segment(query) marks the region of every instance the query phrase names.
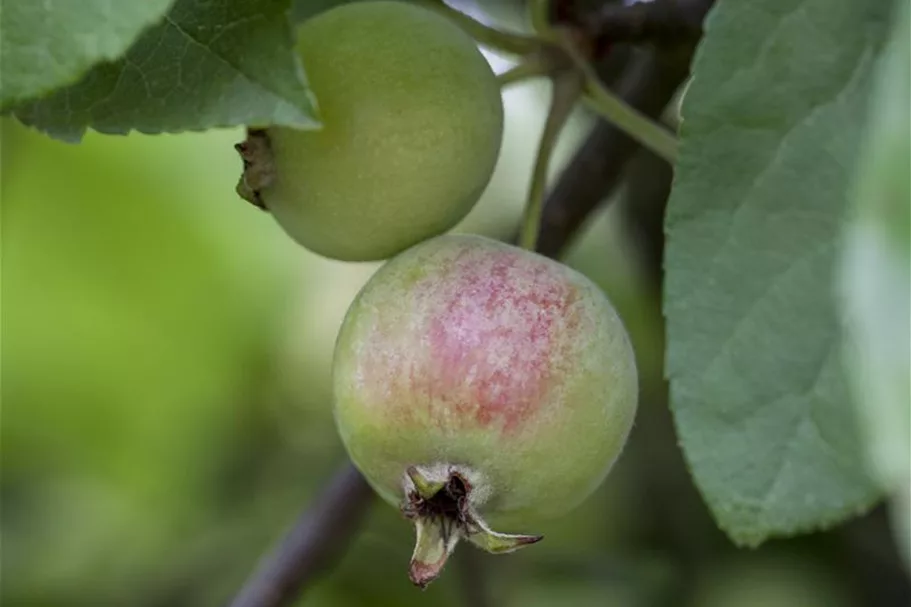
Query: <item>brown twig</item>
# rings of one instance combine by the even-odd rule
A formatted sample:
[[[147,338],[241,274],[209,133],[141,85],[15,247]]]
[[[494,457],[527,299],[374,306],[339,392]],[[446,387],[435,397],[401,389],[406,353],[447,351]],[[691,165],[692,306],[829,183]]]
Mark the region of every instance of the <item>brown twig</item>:
[[[558,258],[591,213],[620,183],[626,163],[640,146],[626,134],[616,127],[605,122],[598,122],[566,168],[551,191],[545,204],[537,250],[543,254]],[[647,116],[654,118],[659,116],[688,74],[688,56],[671,61],[656,51],[641,51],[631,62],[617,84],[617,92],[623,100]]]
[[[358,471],[347,463],[332,479],[324,491],[300,518],[272,554],[268,555],[231,603],[230,607],[282,607],[297,599],[305,584],[329,565],[355,534],[373,501],[373,492]]]
[[[615,63],[618,53],[629,53],[631,57],[613,85],[618,95],[633,108],[654,119],[659,117],[689,74],[689,68],[702,28],[702,24],[715,0],[655,0],[654,2],[629,5],[607,2],[597,11],[577,18],[585,32],[595,40],[604,43],[609,34],[611,47],[595,66],[600,70]],[[537,249],[540,253],[553,257],[559,257],[588,217],[616,188],[622,180],[625,166],[640,146],[621,130],[606,122],[598,122],[553,187],[545,203]],[[630,49],[627,43],[646,40],[668,42],[649,49]],[[604,44],[595,44],[603,52]]]
[[[648,150],[642,148],[629,162],[624,180],[625,186],[625,194],[621,203],[621,212],[624,224],[624,229],[637,250],[650,289],[656,297],[660,297],[663,277],[664,234],[663,225],[667,202],[671,191],[673,172],[672,168],[660,158]]]
[[[662,46],[667,46],[696,41],[701,37],[703,20],[715,0],[654,0],[650,2],[638,2],[633,4],[613,3],[606,3],[593,13],[586,15],[581,19],[584,29],[589,32],[598,46],[620,43],[631,43],[654,42]]]

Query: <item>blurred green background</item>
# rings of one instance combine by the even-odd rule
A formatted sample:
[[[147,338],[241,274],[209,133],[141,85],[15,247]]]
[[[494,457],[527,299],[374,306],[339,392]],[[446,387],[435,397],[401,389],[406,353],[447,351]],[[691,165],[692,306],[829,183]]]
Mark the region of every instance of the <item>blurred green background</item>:
[[[169,136],[87,137],[81,146],[62,145],[3,119],[2,128],[2,517],[2,604],[12,606],[222,606],[345,458],[330,417],[329,366],[335,334],[350,301],[378,264],[342,264],[319,258],[294,245],[269,217],[234,195],[241,162],[231,146],[243,138],[240,130]],[[623,204],[613,204],[586,227],[566,260],[598,282],[615,301],[633,335],[641,367],[642,397],[639,419],[629,447],[607,483],[575,513],[540,530],[547,541],[513,556],[491,557],[463,547],[487,579],[494,606],[715,606],[844,607],[906,604],[909,592],[881,511],[828,533],[769,544],[756,551],[737,551],[714,526],[691,484],[676,445],[661,376],[662,328],[659,304],[635,242],[624,236]],[[299,602],[316,607],[355,606],[464,605],[464,585],[481,582],[465,576],[458,561],[423,594],[405,576],[413,532],[393,508],[377,502],[365,527],[341,559]],[[507,239],[517,224],[547,97],[547,86],[534,84],[506,92],[507,124],[503,153],[494,180],[481,202],[459,229]],[[579,113],[562,139],[553,172],[558,172],[591,123]]]

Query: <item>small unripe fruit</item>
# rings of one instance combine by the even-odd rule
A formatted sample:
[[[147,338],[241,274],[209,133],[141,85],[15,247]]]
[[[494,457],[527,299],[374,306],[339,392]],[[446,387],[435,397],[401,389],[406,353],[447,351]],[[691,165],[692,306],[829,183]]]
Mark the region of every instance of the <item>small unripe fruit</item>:
[[[456,25],[430,9],[399,2],[375,1],[340,6],[318,15],[300,25],[298,49],[311,87],[318,102],[322,128],[310,131],[279,127],[251,131],[248,140],[239,146],[246,168],[237,190],[243,197],[270,211],[286,232],[306,248],[327,257],[350,261],[385,259],[417,243],[451,229],[472,209],[490,180],[500,149],[503,127],[503,108],[497,79],[473,40]]]
[[[490,530],[493,525],[515,530],[566,513],[599,486],[624,446],[637,408],[637,377],[634,355],[624,326],[607,298],[591,281],[570,268],[536,254],[479,236],[446,235],[421,243],[387,262],[368,282],[351,305],[339,334],[333,365],[334,408],[341,436],[352,460],[375,490],[416,522],[417,543],[411,566],[411,579],[421,587],[436,577],[460,538],[492,552],[507,552],[541,539],[532,535],[509,535]]]

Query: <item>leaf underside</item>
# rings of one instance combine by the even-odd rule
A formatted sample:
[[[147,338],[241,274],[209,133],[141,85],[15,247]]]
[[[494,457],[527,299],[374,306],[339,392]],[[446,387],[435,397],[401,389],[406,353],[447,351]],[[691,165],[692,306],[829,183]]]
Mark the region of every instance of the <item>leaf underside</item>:
[[[862,131],[872,72],[880,53],[890,9],[887,2],[832,2],[828,0],[759,0],[746,3],[719,3],[708,19],[706,36],[695,60],[693,80],[683,102],[682,147],[666,221],[667,242],[664,308],[668,326],[667,371],[671,387],[671,402],[680,441],[695,480],[721,528],[738,544],[755,545],[772,536],[783,536],[830,526],[869,507],[879,496],[864,469],[843,366],[835,293],[837,255],[851,173]]]
[[[308,88],[302,66],[294,50],[294,37],[288,18],[289,0],[178,0],[162,20],[142,33],[121,59],[96,65],[77,83],[14,109],[19,120],[62,140],[78,142],[88,127],[107,134],[123,134],[133,130],[148,133],[195,131],[244,125],[279,125],[310,129],[318,125],[314,100]]]
[[[45,93],[57,87],[71,84],[96,63],[103,60],[112,60],[122,55],[141,31],[161,18],[174,0],[145,0],[141,2],[112,2],[108,0],[94,0],[38,2],[34,0],[4,0],[0,20],[0,107],[6,107],[12,102],[28,99]]]

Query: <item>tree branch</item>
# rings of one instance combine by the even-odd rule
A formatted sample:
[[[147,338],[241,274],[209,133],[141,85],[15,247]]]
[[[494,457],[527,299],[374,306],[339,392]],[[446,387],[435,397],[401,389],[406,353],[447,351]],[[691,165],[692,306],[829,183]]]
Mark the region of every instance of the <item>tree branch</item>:
[[[605,3],[595,12],[581,18],[585,32],[589,32],[599,49],[611,44],[652,42],[662,46],[674,45],[696,41],[701,37],[704,18],[715,0],[653,0],[649,2],[640,2],[626,5],[622,3]]]
[[[627,161],[640,147],[633,139],[612,124],[599,122],[575,155],[551,191],[545,204],[537,250],[546,256],[559,257],[588,216],[615,188],[620,181]],[[688,74],[690,51],[683,56],[675,56],[672,60],[657,51],[642,51],[632,60],[617,84],[618,94],[625,102],[650,118],[655,119],[660,115]]]
[[[248,580],[230,605],[234,607],[280,607],[288,605],[299,597],[299,592],[307,582],[327,567],[357,532],[373,500],[373,491],[352,464],[346,464],[333,478],[315,502],[300,518],[273,553],[263,559],[258,569]]]
[[[660,298],[663,276],[664,236],[663,228],[667,202],[671,191],[673,175],[673,170],[667,163],[646,149],[641,149],[629,162],[625,179],[625,195],[621,203],[621,211],[625,229],[638,252],[650,287],[654,294]]]
[[[572,17],[595,42],[595,48],[602,52],[602,58],[596,66],[603,74],[603,68],[616,63],[615,58],[622,53],[633,54],[615,85],[618,95],[629,105],[652,119],[658,118],[688,75],[692,57],[701,34],[703,22],[715,0],[655,0],[651,2],[628,5],[606,2],[595,12]],[[559,179],[546,200],[537,251],[552,257],[559,257],[587,218],[621,181],[625,165],[640,146],[621,130],[606,122],[600,122],[594,128]],[[628,42],[655,41],[652,50],[631,51]]]

